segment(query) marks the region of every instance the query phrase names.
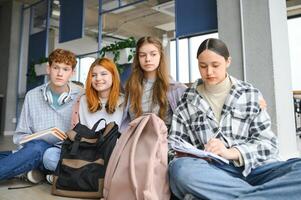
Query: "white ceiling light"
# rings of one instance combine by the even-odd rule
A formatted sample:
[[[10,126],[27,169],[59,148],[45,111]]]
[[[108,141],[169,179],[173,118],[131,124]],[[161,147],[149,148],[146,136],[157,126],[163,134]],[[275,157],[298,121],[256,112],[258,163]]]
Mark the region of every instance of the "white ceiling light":
[[[153,9],[166,14],[174,17],[175,15],[175,6],[174,1],[171,1],[161,4],[158,5],[151,8]]]

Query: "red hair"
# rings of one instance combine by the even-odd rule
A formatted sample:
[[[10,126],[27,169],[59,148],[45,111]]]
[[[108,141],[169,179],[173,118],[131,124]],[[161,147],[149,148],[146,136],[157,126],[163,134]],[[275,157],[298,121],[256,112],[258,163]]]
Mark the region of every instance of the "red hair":
[[[62,63],[69,65],[71,65],[73,70],[76,66],[77,62],[76,57],[74,53],[70,51],[62,49],[54,49],[56,50],[52,51],[48,58],[49,67],[50,66],[51,66],[53,62]]]
[[[97,58],[91,65],[88,74],[86,82],[86,95],[88,106],[88,108],[92,113],[97,111],[100,107],[98,92],[93,88],[92,83],[92,73],[93,69],[95,66],[99,66],[103,67],[107,70],[112,74],[112,84],[106,108],[107,113],[111,114],[115,112],[115,107],[116,109],[118,98],[119,100],[120,88],[120,79],[118,71],[116,65],[110,59],[106,58]]]

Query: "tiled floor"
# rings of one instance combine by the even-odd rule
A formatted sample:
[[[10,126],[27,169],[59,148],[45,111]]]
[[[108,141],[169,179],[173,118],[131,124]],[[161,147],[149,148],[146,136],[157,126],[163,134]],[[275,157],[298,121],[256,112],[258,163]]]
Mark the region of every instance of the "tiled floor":
[[[50,185],[45,182],[41,183],[43,184],[36,185],[32,187],[20,189],[8,189],[11,187],[15,187],[31,185],[23,181],[22,181],[18,179],[11,179],[13,180],[1,181],[0,182],[0,200],[76,200],[76,198],[68,198],[55,196],[51,195],[51,185]],[[13,145],[12,141],[12,137],[8,136],[3,137],[5,136],[0,135],[0,151],[6,150],[10,150],[15,149],[15,145]]]

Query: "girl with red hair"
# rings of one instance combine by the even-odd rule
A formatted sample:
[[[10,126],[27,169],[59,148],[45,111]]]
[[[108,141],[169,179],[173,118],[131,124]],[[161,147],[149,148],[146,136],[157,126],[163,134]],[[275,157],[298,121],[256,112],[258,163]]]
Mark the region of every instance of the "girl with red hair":
[[[120,92],[120,80],[118,71],[116,66],[110,59],[106,58],[99,58],[94,61],[90,67],[87,78],[86,83],[85,95],[81,96],[79,100],[79,104],[75,105],[72,121],[72,126],[75,126],[80,120],[81,124],[85,125],[89,128],[92,128],[96,121],[104,117],[107,123],[114,121],[119,125],[120,125],[122,117],[123,111],[122,105],[124,101],[124,97]],[[100,127],[104,125],[99,125],[99,129],[103,127]]]
[[[74,105],[72,113],[71,129],[79,122],[84,125],[91,129],[96,122],[100,119],[104,118],[107,124],[108,123],[113,121],[120,126],[123,113],[123,106],[124,98],[120,91],[120,80],[118,71],[116,66],[110,59],[106,58],[97,58],[91,65],[87,76],[85,94],[80,97]],[[53,175],[47,175],[46,179],[51,185],[53,182]],[[105,123],[103,122],[98,125],[98,130],[104,127]],[[58,163],[59,156],[57,160]]]

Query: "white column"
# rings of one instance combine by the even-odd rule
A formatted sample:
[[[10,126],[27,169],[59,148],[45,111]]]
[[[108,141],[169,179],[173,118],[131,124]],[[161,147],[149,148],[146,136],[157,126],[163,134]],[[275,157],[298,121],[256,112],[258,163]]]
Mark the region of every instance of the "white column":
[[[291,81],[290,62],[288,40],[286,4],[285,0],[231,0],[229,1],[217,1],[218,11],[218,23],[219,37],[228,44],[233,61],[229,73],[241,79],[245,79],[256,87],[259,88],[268,104],[268,111],[272,120],[272,129],[278,136],[280,144],[280,154],[285,159],[300,155],[297,149],[294,119],[293,101]]]

